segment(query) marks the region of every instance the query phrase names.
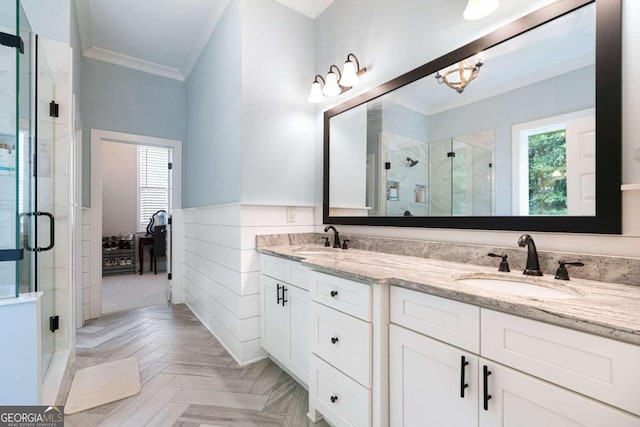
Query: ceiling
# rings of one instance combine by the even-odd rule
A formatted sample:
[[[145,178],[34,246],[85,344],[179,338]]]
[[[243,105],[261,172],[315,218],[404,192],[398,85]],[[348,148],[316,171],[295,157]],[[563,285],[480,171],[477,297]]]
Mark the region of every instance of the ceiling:
[[[185,80],[192,69],[231,0],[74,0],[83,56],[178,80]],[[275,0],[282,4],[314,19],[335,0]]]
[[[462,95],[440,83],[431,75],[398,89],[385,97],[416,111],[429,115],[465,105],[582,68],[595,63],[595,5],[590,4],[483,52],[482,59],[484,63],[476,80],[472,81]],[[471,57],[468,62],[474,64],[478,57]]]

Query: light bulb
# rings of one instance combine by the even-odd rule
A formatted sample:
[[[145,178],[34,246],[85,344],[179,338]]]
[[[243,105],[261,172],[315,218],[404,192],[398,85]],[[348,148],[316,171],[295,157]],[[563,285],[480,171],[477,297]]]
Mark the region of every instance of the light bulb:
[[[331,70],[327,75],[325,80],[326,82],[322,92],[327,96],[332,96],[339,95],[341,92],[338,82],[336,74]]]
[[[358,84],[359,80],[354,62],[349,60],[344,63],[342,74],[340,81],[340,85],[344,87],[352,87]]]
[[[489,15],[493,12],[498,8],[500,4],[500,0],[469,0],[467,5],[463,13],[463,18],[466,20],[475,20],[483,18]]]

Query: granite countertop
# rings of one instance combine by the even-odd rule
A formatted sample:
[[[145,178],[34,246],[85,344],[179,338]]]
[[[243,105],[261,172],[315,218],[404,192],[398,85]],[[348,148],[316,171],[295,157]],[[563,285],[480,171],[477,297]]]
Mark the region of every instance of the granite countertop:
[[[497,272],[498,258],[495,268],[416,257],[353,249],[343,250],[325,247],[315,244],[264,247],[257,249],[261,253],[298,261],[314,270],[345,278],[372,284],[393,285],[473,304],[500,311],[575,329],[640,345],[640,287],[579,279],[567,281],[556,280],[551,276],[536,277],[524,276],[519,272],[503,273]],[[559,290],[566,294],[562,298],[529,297],[487,290],[463,284],[455,280],[466,278],[493,278],[505,280],[523,281],[536,285]]]

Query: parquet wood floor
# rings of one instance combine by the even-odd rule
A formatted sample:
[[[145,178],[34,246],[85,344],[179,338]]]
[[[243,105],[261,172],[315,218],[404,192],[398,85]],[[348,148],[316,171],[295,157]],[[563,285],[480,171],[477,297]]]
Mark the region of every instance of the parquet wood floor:
[[[77,331],[77,358],[69,376],[65,381],[58,403],[63,404],[68,393],[71,376],[78,369],[135,355],[139,360],[142,389],[138,395],[66,417],[64,425],[82,427],[99,426],[177,426],[181,427],[212,426],[271,426],[304,427],[313,426],[306,417],[308,406],[308,392],[268,358],[246,366],[239,366],[186,306],[182,304],[172,306],[162,305],[109,314],[91,321]],[[328,426],[324,421],[314,426]]]

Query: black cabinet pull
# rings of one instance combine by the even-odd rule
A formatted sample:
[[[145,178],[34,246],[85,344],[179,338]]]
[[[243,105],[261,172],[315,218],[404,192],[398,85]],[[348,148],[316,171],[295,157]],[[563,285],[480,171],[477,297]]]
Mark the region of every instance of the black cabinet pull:
[[[488,411],[488,403],[492,396],[488,394],[488,378],[491,373],[489,370],[487,365],[483,365],[483,407],[485,411]]]
[[[338,295],[338,291],[334,290],[333,289],[330,293],[331,297],[335,298]]]
[[[288,301],[289,300],[285,299],[285,293],[287,290],[288,289],[284,286],[282,286],[282,304],[283,308]]]
[[[338,400],[338,396],[336,395],[334,395],[330,397],[331,402],[334,403]]]
[[[332,344],[336,344],[339,340],[339,338],[337,337],[332,337],[331,340]]]
[[[277,284],[277,304],[281,304],[280,303],[284,296],[284,291],[283,292],[283,297],[280,297],[280,290],[282,289],[284,290],[284,286],[282,286],[279,284]]]
[[[460,387],[460,397],[463,398],[465,397],[465,390],[468,386],[468,385],[465,381],[465,367],[470,363],[466,360],[465,356],[461,356],[461,366]]]

